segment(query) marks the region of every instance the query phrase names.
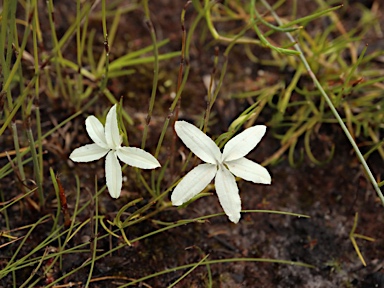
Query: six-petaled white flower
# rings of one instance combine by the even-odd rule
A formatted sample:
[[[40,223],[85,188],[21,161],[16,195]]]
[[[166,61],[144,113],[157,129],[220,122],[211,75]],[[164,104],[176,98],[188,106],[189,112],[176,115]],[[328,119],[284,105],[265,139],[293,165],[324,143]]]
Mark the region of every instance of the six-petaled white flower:
[[[262,125],[253,126],[247,129],[229,141],[225,145],[222,153],[214,141],[195,126],[184,121],[177,121],[175,124],[175,129],[178,136],[193,153],[207,163],[199,165],[189,172],[185,176],[176,187],[172,193],[171,200],[173,205],[178,206],[188,201],[199,193],[215,178],[215,184],[216,190],[221,206],[226,214],[232,222],[236,223],[240,220],[241,202],[239,192],[234,175],[248,181],[256,183],[271,184],[271,176],[265,168],[258,164],[244,157],[257,145],[266,132],[266,126]]]
[[[122,147],[122,138],[119,132],[116,109],[116,103],[108,113],[106,118],[105,129],[101,122],[94,116],[90,116],[85,120],[87,133],[94,142],[94,144],[89,144],[81,147],[74,150],[69,157],[72,161],[79,162],[88,162],[100,159],[107,154],[105,163],[106,183],[111,197],[116,198],[120,196],[122,185],[122,173],[118,158],[122,161],[129,165],[143,169],[153,169],[160,166],[160,165],[156,158],[147,152],[141,149],[133,147]]]

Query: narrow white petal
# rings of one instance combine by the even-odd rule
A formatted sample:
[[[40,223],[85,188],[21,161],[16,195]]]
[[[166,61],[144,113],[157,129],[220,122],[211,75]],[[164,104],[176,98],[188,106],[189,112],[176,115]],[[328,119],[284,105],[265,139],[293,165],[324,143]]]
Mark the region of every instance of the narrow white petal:
[[[108,147],[106,140],[104,131],[104,127],[100,121],[94,116],[88,116],[85,122],[87,133],[94,142],[95,143],[101,147],[105,148],[109,148]]]
[[[105,129],[105,135],[107,143],[109,148],[114,149],[115,149],[120,146],[121,142],[118,125],[117,118],[116,107],[117,109],[117,104],[115,104],[109,111],[107,115]]]
[[[176,121],[175,126],[175,130],[178,136],[191,151],[202,160],[208,163],[217,164],[221,159],[221,151],[212,139],[205,134],[195,126],[187,122],[183,121]]]
[[[271,177],[267,169],[260,165],[250,160],[243,157],[239,159],[225,162],[230,171],[236,176],[248,181],[251,181],[255,183],[267,184],[271,184]]]
[[[241,200],[239,195],[239,191],[236,183],[235,178],[223,165],[220,165],[215,178],[215,185],[217,194],[221,205],[224,211],[231,221],[237,224],[241,216],[240,214],[241,208]]]
[[[89,144],[84,146],[77,148],[71,153],[69,157],[72,161],[77,162],[88,162],[97,160],[103,157],[109,150],[110,149],[103,148],[96,144]]]
[[[241,133],[236,136],[229,141],[227,143],[224,148],[223,153],[223,161],[229,161],[238,159],[246,155],[259,143],[261,139],[264,135],[266,131],[266,126],[262,125],[259,125],[248,128]]]
[[[131,166],[136,167],[143,169],[153,169],[161,166],[157,159],[149,153],[139,148],[131,147],[120,147],[116,152],[120,160]]]
[[[189,172],[179,183],[174,190],[172,194],[171,199],[173,205],[178,206],[188,201],[202,191],[211,181],[214,177],[216,173],[217,169],[215,165],[209,164],[200,164]]]
[[[116,153],[115,151],[110,151],[106,157],[105,167],[106,179],[106,184],[109,192],[112,198],[117,198],[120,196],[122,185],[122,174],[121,167],[117,158]]]

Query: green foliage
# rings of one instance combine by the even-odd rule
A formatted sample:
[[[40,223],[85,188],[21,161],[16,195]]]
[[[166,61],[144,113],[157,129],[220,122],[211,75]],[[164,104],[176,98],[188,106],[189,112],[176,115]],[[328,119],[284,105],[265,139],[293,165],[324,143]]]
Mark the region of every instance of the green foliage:
[[[164,141],[180,110],[180,100],[189,78],[190,66],[190,50],[196,40],[209,46],[220,45],[225,46],[225,52],[214,56],[208,91],[206,110],[198,117],[203,131],[208,131],[213,115],[214,105],[223,91],[233,50],[239,47],[249,61],[266,71],[276,69],[280,71],[282,76],[271,81],[265,77],[256,77],[252,85],[243,85],[244,91],[230,91],[230,98],[236,101],[247,101],[249,106],[233,120],[227,132],[216,138],[220,148],[242,127],[252,126],[264,111],[270,111],[267,121],[281,147],[262,164],[278,163],[286,157],[292,166],[297,166],[306,154],[310,161],[319,165],[331,160],[335,150],[332,138],[319,130],[339,122],[349,138],[380,198],[384,202],[379,186],[369,170],[366,160],[372,155],[379,155],[384,159],[383,125],[384,119],[383,77],[375,62],[384,52],[380,51],[367,52],[363,37],[368,30],[380,31],[380,26],[370,10],[362,6],[360,25],[346,32],[336,14],[344,8],[340,6],[333,7],[319,0],[317,10],[299,19],[293,6],[291,16],[280,19],[275,12],[287,3],[279,1],[271,8],[263,1],[223,1],[191,0],[181,12],[182,40],[179,51],[170,51],[170,39],[160,39],[152,22],[149,1],[145,0],[126,6],[120,5],[123,1],[101,1],[101,8],[97,6],[98,1],[76,1],[76,12],[63,35],[57,34],[54,0],[47,1],[46,11],[42,11],[37,0],[23,1],[3,1],[0,31],[0,105],[0,137],[2,145],[1,157],[8,157],[0,168],[0,180],[10,182],[17,178],[17,192],[7,194],[4,186],[0,187],[0,212],[4,217],[5,224],[0,235],[5,240],[1,247],[9,248],[12,252],[0,272],[0,279],[12,274],[13,287],[17,285],[16,272],[34,266],[31,276],[24,280],[22,287],[37,286],[55,264],[62,268],[64,255],[90,254],[88,260],[45,286],[52,287],[67,277],[84,269],[89,271],[86,286],[91,283],[95,263],[127,246],[177,227],[194,223],[205,223],[222,213],[172,222],[160,221],[155,217],[172,206],[166,197],[177,183],[192,159],[190,154],[179,171],[175,172],[176,152],[172,145],[169,158]],[[84,188],[92,196],[85,197],[81,187],[81,175],[75,175],[75,186],[64,189],[54,169],[68,166],[67,159],[54,158],[53,163],[44,159],[46,141],[74,121],[79,115],[105,111],[107,106],[122,101],[109,83],[129,77],[140,76],[143,67],[151,71],[148,83],[143,83],[151,92],[147,105],[148,111],[141,139],[141,148],[147,147],[150,130],[150,122],[161,102],[159,95],[159,84],[170,79],[161,72],[161,64],[180,60],[175,93],[163,122],[155,147],[150,147],[156,158],[166,159],[159,170],[152,172],[150,178],[135,170],[135,185],[143,192],[142,196],[132,199],[113,214],[113,221],[101,207],[99,200],[106,187]],[[190,269],[170,286],[174,286],[198,266],[206,266],[209,276],[208,286],[212,286],[211,266],[219,263],[243,261],[264,262],[313,267],[303,263],[274,259],[246,258],[210,259],[209,255],[203,255],[198,262],[168,269],[137,279],[126,279],[127,286],[178,270]],[[123,17],[139,12],[144,14],[150,41],[137,50],[133,49],[117,36]],[[42,216],[34,223],[19,227],[12,227],[11,211],[26,206]],[[40,111],[40,103],[53,106],[60,102],[66,116],[55,120],[53,128],[47,129]],[[151,221],[157,228],[133,238],[129,231],[143,221]],[[29,247],[28,242],[41,227],[50,227],[50,233],[37,247]],[[86,229],[91,229],[92,241],[77,244],[69,243]],[[106,251],[98,251],[98,242],[109,238],[117,240],[119,244]],[[250,210],[243,213],[271,213],[302,217],[307,216],[279,211]],[[122,120],[131,129],[134,122],[126,110],[121,109]],[[354,238],[372,239],[354,233],[355,224],[350,237],[359,256],[363,260]],[[313,148],[320,141],[328,141],[320,158]],[[324,30],[311,28],[320,18],[330,22]],[[362,143],[366,152],[363,158],[354,139]],[[69,212],[66,206],[66,195],[75,202]],[[49,23],[49,35],[44,35],[41,26]],[[51,40],[48,46],[43,48],[45,39]],[[254,51],[269,54],[263,58]],[[202,192],[197,198],[210,195]],[[233,27],[226,31],[219,27]]]

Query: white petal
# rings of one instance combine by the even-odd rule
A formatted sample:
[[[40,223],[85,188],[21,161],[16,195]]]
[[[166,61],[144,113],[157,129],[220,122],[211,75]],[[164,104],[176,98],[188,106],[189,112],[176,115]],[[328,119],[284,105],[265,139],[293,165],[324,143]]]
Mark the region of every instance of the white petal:
[[[131,147],[121,147],[116,151],[119,158],[119,159],[126,163],[126,164],[143,169],[153,169],[161,166],[160,164],[155,157],[154,157],[149,153],[139,148]]]
[[[187,122],[183,121],[176,121],[175,126],[175,130],[178,136],[191,151],[202,160],[208,163],[217,164],[221,159],[221,154],[220,150],[213,140],[205,134],[195,126]]]
[[[260,165],[250,160],[243,157],[239,159],[225,162],[230,171],[236,176],[248,181],[251,181],[255,183],[267,184],[271,184],[271,177],[267,169]]]
[[[120,196],[122,185],[122,174],[121,167],[117,158],[116,153],[115,151],[112,151],[107,155],[105,164],[106,182],[107,187],[112,198],[117,198]]]
[[[111,149],[115,149],[120,146],[121,142],[117,120],[117,115],[116,111],[117,105],[116,103],[109,111],[107,115],[105,129],[105,135],[108,146]]]
[[[95,143],[101,147],[105,148],[109,148],[108,147],[105,136],[104,129],[104,128],[101,122],[94,116],[88,116],[85,122],[87,133],[94,142]]]
[[[227,143],[224,148],[223,153],[223,161],[229,161],[238,159],[246,155],[259,143],[261,139],[264,135],[266,131],[266,126],[262,125],[259,125],[248,128],[241,133],[236,136],[229,141]]]
[[[89,144],[84,146],[77,148],[71,153],[69,157],[72,161],[77,162],[88,162],[97,160],[103,157],[110,150],[108,149],[103,148],[96,144]]]
[[[239,195],[239,191],[236,183],[235,178],[223,165],[220,165],[215,178],[215,185],[217,194],[221,205],[224,211],[231,221],[237,224],[240,218],[241,204],[241,200]]]
[[[174,190],[172,194],[171,199],[173,205],[178,206],[188,201],[202,191],[211,181],[214,177],[216,173],[217,169],[215,165],[209,164],[200,164],[189,172],[179,183]]]

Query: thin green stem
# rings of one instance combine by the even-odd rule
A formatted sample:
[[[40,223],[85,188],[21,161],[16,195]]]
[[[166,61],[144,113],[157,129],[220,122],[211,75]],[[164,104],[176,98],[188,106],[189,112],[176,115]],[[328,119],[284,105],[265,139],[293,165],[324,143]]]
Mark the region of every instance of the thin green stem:
[[[253,44],[260,45],[261,41],[257,40],[251,38],[243,37],[238,38],[236,37],[232,38],[223,36],[218,33],[212,21],[211,13],[210,11],[213,6],[218,2],[214,1],[205,0],[204,3],[204,10],[200,10],[199,12],[203,11],[207,25],[208,28],[212,36],[217,40],[224,43],[230,43],[236,38],[236,43],[240,44]],[[201,5],[196,0],[192,1],[196,9],[201,9]]]
[[[30,147],[30,151],[31,151],[34,169],[34,173],[35,177],[36,185],[38,189],[38,192],[40,207],[43,207],[44,203],[44,197],[41,179],[40,175],[42,172],[41,170],[40,172],[39,158],[36,152],[35,147],[35,143],[30,125],[28,123],[28,127],[26,130],[27,135]],[[27,121],[29,122],[28,118]]]
[[[89,287],[89,284],[91,280],[95,264],[96,260],[97,243],[98,239],[99,212],[98,209],[98,197],[95,197],[95,206],[94,204],[95,210],[95,218],[93,240],[91,247],[91,251],[92,253],[91,258],[92,256],[90,270],[88,274],[87,283],[86,281],[85,287]],[[95,177],[95,186],[97,192],[97,180]]]
[[[299,56],[300,60],[301,60],[313,81],[315,85],[327,103],[338,122],[351,144],[358,158],[362,164],[367,174],[369,179],[382,203],[384,207],[384,196],[381,191],[369,167],[347,127],[344,123],[342,119],[334,106],[331,100],[325,91],[315,75],[312,71],[298,43],[293,45],[294,49],[300,53]],[[277,23],[281,26],[283,24],[279,17],[271,7],[265,0],[260,0],[263,4],[271,13],[275,19]],[[292,35],[288,31],[286,34],[289,39],[294,43],[296,42]]]
[[[146,122],[143,133],[141,148],[144,149],[145,147],[148,131],[148,129],[151,119],[155,102],[157,90],[159,74],[159,57],[157,39],[156,35],[155,30],[151,21],[149,8],[148,5],[148,0],[143,0],[143,4],[144,12],[146,17],[146,21],[150,34],[153,45],[154,65],[154,76],[152,84],[152,90],[151,95]]]
[[[22,183],[25,183],[26,178],[25,175],[24,168],[20,151],[20,147],[19,143],[17,126],[15,122],[12,122],[11,126],[12,128],[12,132],[14,143],[15,150],[16,156],[16,160],[18,168],[18,171],[20,175],[20,179]]]
[[[35,107],[36,119],[37,141],[37,146],[38,152],[37,154],[40,174],[36,177],[39,177],[39,182],[42,183],[44,182],[43,164],[43,160],[42,135],[41,123],[40,106],[40,98],[39,81],[37,80],[35,84],[35,92],[36,102]],[[32,5],[34,6],[34,13],[32,23],[33,30],[32,31],[33,41],[33,45],[34,65],[35,75],[38,75],[39,69],[39,56],[37,43],[38,41],[38,26],[39,28],[38,21],[39,23],[37,4],[36,0],[34,0]]]
[[[105,54],[104,52],[105,58],[105,63],[104,73],[102,76],[102,81],[100,85],[100,91],[102,91],[106,90],[109,74],[109,64],[110,48],[108,40],[108,33],[106,23],[106,15],[105,11],[106,9],[105,5],[105,0],[102,0],[102,17],[104,41],[104,46]]]
[[[297,55],[300,53],[297,51],[273,46],[266,38],[260,30],[255,22],[253,22],[253,27],[262,44],[271,49],[279,53],[281,53],[289,55]],[[255,19],[256,16],[255,3],[256,0],[251,0],[251,7],[250,11],[251,19]]]

